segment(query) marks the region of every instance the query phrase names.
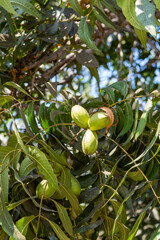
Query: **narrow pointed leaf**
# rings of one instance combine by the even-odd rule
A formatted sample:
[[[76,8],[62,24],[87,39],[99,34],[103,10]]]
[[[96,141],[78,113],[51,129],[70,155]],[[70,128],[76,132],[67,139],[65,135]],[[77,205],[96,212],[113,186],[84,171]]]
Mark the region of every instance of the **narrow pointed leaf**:
[[[70,3],[72,8],[79,14],[83,16],[84,16],[84,12],[79,3],[78,0],[69,0]]]
[[[156,6],[160,12],[160,1],[158,0],[154,0],[154,2],[156,5]]]
[[[96,17],[99,21],[103,23],[108,27],[115,30],[116,29],[116,25],[106,16],[105,12],[98,8],[98,2],[96,7],[95,5],[93,8],[93,12]]]
[[[31,147],[27,147],[28,153],[29,154],[27,154],[30,159],[36,163],[39,169],[41,174],[43,174],[46,179],[53,185],[56,190],[58,190],[58,183],[57,178],[53,170],[51,165],[48,160],[45,154],[37,148],[33,146],[29,146]]]
[[[54,98],[58,97],[57,96],[57,83],[56,82],[52,83],[51,82],[47,82],[46,84],[47,88]]]
[[[109,86],[110,87],[111,87],[119,91],[120,91],[121,94],[125,97],[126,96],[128,92],[128,88],[126,82],[122,81],[121,81],[114,83]]]
[[[40,130],[39,130],[35,117],[34,106],[34,102],[31,102],[28,106],[27,111],[27,115],[29,123],[31,128],[34,133],[39,133]],[[37,136],[40,137],[40,135]]]
[[[13,222],[13,221],[4,203],[3,194],[2,196],[2,191],[0,188],[0,224],[5,232],[15,240],[26,240],[25,236],[22,235]]]
[[[97,48],[95,44],[92,40],[91,35],[89,30],[87,21],[87,17],[86,16],[82,18],[79,25],[79,36],[82,41],[90,48],[94,50],[97,55],[103,56],[103,53]]]
[[[137,35],[140,41],[146,50],[146,47],[147,35],[145,31],[135,28],[135,32]]]
[[[14,10],[12,6],[10,1],[8,0],[1,0],[0,2],[0,6],[1,6],[8,12],[12,14],[18,15]]]
[[[49,221],[50,224],[53,230],[57,236],[60,240],[70,240],[61,229],[57,224],[51,221]]]
[[[125,114],[124,126],[123,127],[121,131],[118,135],[117,138],[123,135],[128,132],[132,125],[133,121],[133,114],[132,109],[129,103],[126,103]]]
[[[68,234],[69,233],[71,235],[73,235],[73,229],[71,221],[68,215],[68,213],[65,207],[64,207],[60,204],[58,202],[54,201],[55,204],[58,212],[58,214],[60,218],[64,228]]]
[[[33,221],[36,217],[37,216],[27,216],[22,218],[16,222],[16,225],[19,231],[24,235],[26,235],[29,225],[29,223]],[[14,240],[11,236],[9,239],[10,240]]]
[[[130,135],[129,136],[125,143],[123,143],[123,147],[125,145],[132,140],[135,134],[137,127],[138,121],[139,107],[139,103],[137,99],[136,100],[135,114],[134,117],[134,125]]]
[[[11,4],[14,6],[19,8],[26,13],[35,17],[36,19],[37,17],[40,21],[42,19],[41,15],[35,7],[27,0],[10,0]]]
[[[137,139],[142,133],[146,125],[147,121],[148,114],[152,106],[152,102],[149,98],[146,104],[143,112],[138,125],[135,136],[135,140],[137,140]]]
[[[35,167],[36,169],[36,166],[34,162],[32,161],[27,157],[22,161],[22,162],[19,169],[19,175],[21,178],[27,176]]]
[[[135,9],[136,15],[139,21],[150,34],[156,39],[157,37],[156,31],[156,27],[155,10],[155,6],[147,0],[136,0],[135,5]]]
[[[136,233],[137,233],[139,226],[143,220],[144,216],[145,218],[146,211],[143,211],[140,215],[137,220],[133,226],[133,227],[129,234],[128,239],[129,240],[133,240]]]
[[[4,85],[13,87],[17,89],[19,91],[25,94],[25,95],[29,95],[27,96],[31,97],[23,88],[16,83],[12,82],[6,82]]]
[[[123,1],[120,5],[122,4],[122,10],[124,15],[130,24],[134,27],[141,30],[145,30],[146,29],[142,26],[137,17],[135,11],[134,1],[132,0],[123,0]]]

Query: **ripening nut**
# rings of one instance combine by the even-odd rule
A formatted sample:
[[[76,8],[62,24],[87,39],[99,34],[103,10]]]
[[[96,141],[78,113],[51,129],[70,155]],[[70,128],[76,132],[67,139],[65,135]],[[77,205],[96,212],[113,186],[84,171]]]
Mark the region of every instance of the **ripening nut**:
[[[37,194],[38,198],[41,198],[43,194],[43,200],[44,199],[50,198],[53,194],[54,194],[56,190],[51,183],[50,183],[46,180],[42,180],[38,185],[36,189],[36,196]]]
[[[94,132],[89,129],[88,128],[84,135],[82,141],[82,149],[85,155],[86,154],[91,155],[96,152],[98,145],[98,138],[96,132]]]
[[[86,129],[88,126],[89,115],[87,111],[81,106],[80,105],[76,105],[72,107],[71,112],[71,116],[74,122],[80,127]]]
[[[108,113],[102,112],[104,111],[100,111],[95,113],[90,117],[90,118],[88,122],[88,123],[90,130],[94,131],[102,129],[106,127],[110,124],[110,119],[107,114]]]
[[[79,182],[72,174],[71,176],[71,189],[76,196],[79,196],[81,192],[81,187]]]

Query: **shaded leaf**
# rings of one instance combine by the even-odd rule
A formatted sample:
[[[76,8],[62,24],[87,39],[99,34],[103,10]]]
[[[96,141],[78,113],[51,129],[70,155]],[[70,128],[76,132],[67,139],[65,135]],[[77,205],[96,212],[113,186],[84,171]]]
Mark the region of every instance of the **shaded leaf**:
[[[91,68],[98,67],[99,67],[99,64],[96,58],[93,54],[87,53],[86,51],[82,51],[82,52],[76,54],[76,58],[79,63],[83,65],[86,65],[88,67],[93,67]]]
[[[39,133],[40,131],[37,124],[35,117],[34,106],[34,102],[30,102],[32,103],[28,104],[27,113],[28,120],[31,128],[34,133]],[[37,136],[40,138],[40,135]]]
[[[126,96],[128,92],[128,88],[126,82],[122,81],[117,81],[119,82],[116,82],[110,85],[109,87],[115,88],[116,90],[120,91],[121,94],[125,97]]]
[[[146,125],[147,121],[148,114],[150,110],[152,107],[152,102],[149,98],[146,104],[142,115],[139,122],[136,132],[135,137],[134,139],[137,140],[137,139],[142,133]]]
[[[79,14],[83,16],[84,14],[84,12],[79,4],[78,0],[69,0],[71,7]]]
[[[110,101],[115,102],[115,94],[112,88],[111,87],[107,87],[105,90],[105,91],[107,94],[103,97],[107,100],[112,100]]]
[[[73,230],[72,223],[68,215],[68,213],[65,207],[64,207],[60,204],[58,202],[54,201],[55,204],[58,212],[58,214],[62,222],[63,226],[67,233],[70,233],[68,234],[73,235]]]
[[[96,17],[99,21],[103,23],[108,27],[115,30],[116,29],[116,25],[109,19],[103,10],[103,8],[100,9],[99,7],[100,1],[97,1],[97,5],[93,7],[93,12]]]
[[[5,95],[1,95],[0,98],[0,104],[1,108],[5,103],[12,101],[13,101],[13,97],[11,96]]]
[[[26,240],[25,236],[22,235],[17,228],[13,222],[13,221],[4,203],[3,194],[2,196],[2,191],[0,188],[0,225],[2,225],[2,227],[6,233],[10,236],[15,240]]]
[[[97,220],[97,221],[90,224],[86,226],[80,228],[76,228],[74,231],[74,234],[81,233],[82,233],[89,230],[89,229],[93,229],[97,227],[102,224],[104,220],[102,219],[101,219]]]
[[[139,103],[137,99],[136,99],[135,103],[136,105],[135,109],[134,124],[133,128],[130,135],[129,136],[125,143],[123,143],[123,147],[125,145],[132,140],[135,134],[137,127],[138,119],[139,107]]]
[[[19,91],[25,94],[25,95],[29,95],[27,96],[31,97],[23,88],[16,83],[12,82],[8,82],[4,83],[4,85],[13,87],[17,89]]]
[[[146,50],[146,47],[147,35],[145,31],[135,28],[133,29],[135,29],[135,33],[136,33],[140,41]]]
[[[118,135],[117,138],[123,135],[128,132],[132,125],[133,121],[133,114],[132,109],[129,103],[128,102],[126,103],[125,114],[124,125],[121,131]]]
[[[155,10],[155,6],[147,0],[136,0],[135,5],[135,9],[136,15],[139,21],[144,27],[155,39],[157,38],[156,33],[156,27]]]
[[[64,185],[62,184],[60,185],[65,193],[65,195],[68,199],[74,211],[77,216],[81,213],[81,209],[79,205],[79,202],[77,198],[73,192]]]
[[[13,4],[12,5],[19,8],[26,13],[35,17],[36,19],[37,17],[40,21],[42,19],[41,15],[35,7],[27,0],[11,0],[9,1]]]
[[[142,181],[143,180],[143,176],[140,171],[133,171],[135,172],[130,172],[127,174],[129,178],[130,178],[135,181]]]
[[[58,97],[57,96],[57,83],[56,82],[52,83],[51,82],[47,82],[46,84],[47,88],[54,98]]]
[[[90,48],[94,50],[97,55],[103,56],[103,53],[97,48],[95,44],[92,40],[91,35],[89,30],[87,21],[87,17],[85,16],[86,17],[82,17],[82,18],[79,25],[79,36],[82,41],[83,42]]]
[[[49,221],[50,224],[53,230],[57,236],[60,240],[70,240],[61,229],[57,224],[51,221]]]

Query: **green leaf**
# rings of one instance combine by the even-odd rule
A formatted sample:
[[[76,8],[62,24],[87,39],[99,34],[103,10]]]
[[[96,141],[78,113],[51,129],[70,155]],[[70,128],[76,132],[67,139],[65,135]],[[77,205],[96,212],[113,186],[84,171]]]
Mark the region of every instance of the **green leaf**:
[[[71,7],[79,14],[83,16],[84,16],[84,12],[81,7],[78,1],[76,0],[69,0]]]
[[[79,202],[77,198],[73,192],[68,188],[64,185],[62,184],[60,185],[65,193],[65,195],[68,199],[74,211],[77,216],[81,213],[81,209],[79,205]]]
[[[155,2],[156,6],[160,12],[160,1],[158,0],[152,0]]]
[[[39,133],[40,131],[37,125],[37,123],[35,117],[34,106],[34,102],[30,102],[32,103],[28,104],[27,113],[28,120],[31,128],[34,133]],[[40,135],[37,136],[40,138]]]
[[[125,224],[125,223],[127,219],[126,210],[124,206],[124,204],[121,212],[119,215],[118,220],[118,221],[124,224]],[[117,216],[119,208],[121,207],[121,203],[114,199],[113,198],[110,202],[112,203],[114,210]]]
[[[99,8],[99,5],[100,1],[98,1],[97,4],[98,5],[93,7],[93,12],[96,17],[99,21],[103,23],[108,27],[115,30],[116,29],[116,25],[108,18],[103,10]]]
[[[141,30],[145,30],[145,29],[138,20],[136,15],[135,10],[134,1],[132,0],[123,0],[122,5],[122,10],[124,15],[130,24],[134,27]]]
[[[37,217],[35,216],[31,215],[33,216],[29,216],[23,217],[16,222],[16,225],[19,231],[24,235],[26,235],[28,230],[29,224],[31,222]],[[11,237],[9,239],[10,240],[16,240]]]
[[[50,118],[50,113],[48,114],[46,106],[45,108],[45,103],[43,103],[40,105],[39,112],[39,119],[43,128],[44,128],[46,133],[49,131],[50,131],[50,130],[49,126],[53,124],[50,124],[53,122],[49,122]]]
[[[14,98],[11,96],[5,95],[1,95],[0,98],[0,107],[1,107],[6,103],[12,101],[13,101]]]
[[[125,97],[126,96],[128,92],[128,88],[126,82],[122,81],[117,81],[119,82],[116,82],[110,85],[109,87],[114,88],[119,91],[120,91],[121,94]]]
[[[14,14],[19,15],[19,14],[15,12],[12,6],[10,1],[8,0],[1,0],[0,2],[0,6],[1,6],[8,12]]]
[[[90,68],[98,68],[99,66],[99,64],[95,56],[94,55],[89,53],[85,51],[83,51],[76,54],[76,60],[81,64],[86,66]]]
[[[135,134],[137,127],[138,119],[139,107],[139,103],[137,99],[135,101],[135,106],[136,104],[135,109],[134,124],[132,131],[125,143],[123,143],[123,147],[125,145],[132,140]]]
[[[8,170],[8,166],[10,158],[9,159],[9,154],[12,153],[13,149],[9,147],[5,147],[1,146],[0,149],[0,188],[2,191],[1,195],[2,193],[5,202],[8,202],[8,197],[9,185]]]
[[[17,228],[12,220],[12,219],[4,203],[4,201],[2,193],[2,189],[0,189],[0,224],[5,232],[15,240],[26,240],[25,236],[22,235]]]
[[[33,146],[28,147],[27,145],[28,154],[27,155],[32,161],[36,162],[40,171],[49,182],[53,185],[56,190],[58,190],[58,183],[56,175],[55,175],[53,170],[45,154],[37,148]]]
[[[98,71],[96,67],[92,68],[94,67],[90,68],[88,66],[88,68],[90,71],[91,75],[95,77],[95,78],[97,82],[99,92],[100,90],[100,80]]]
[[[73,230],[72,223],[68,215],[68,213],[65,207],[64,207],[60,204],[58,202],[54,201],[55,204],[58,212],[58,214],[62,222],[63,226],[67,233],[71,235],[72,237],[73,235]]]
[[[11,4],[14,6],[19,8],[26,13],[35,17],[36,19],[37,17],[40,21],[42,18],[42,16],[41,15],[33,5],[27,0],[10,0]]]
[[[118,135],[117,138],[123,135],[128,132],[132,125],[133,121],[133,114],[132,109],[129,103],[128,102],[126,103],[125,114],[124,125],[121,131]]]
[[[51,82],[47,82],[46,85],[47,88],[54,98],[58,97],[57,96],[57,83],[56,82],[52,83]]]
[[[139,170],[138,171],[130,172],[128,173],[128,177],[132,179],[133,180],[139,182],[137,181],[142,181],[143,180],[143,176]]]
[[[139,228],[139,226],[143,220],[144,217],[146,213],[146,211],[143,211],[138,218],[133,226],[133,227],[130,232],[128,238],[128,240],[133,240],[135,235],[136,235],[137,232]]]
[[[139,21],[150,34],[156,39],[157,39],[156,28],[155,10],[155,6],[147,0],[136,0],[135,5],[135,9],[136,15]]]
[[[23,203],[29,200],[31,198],[27,198],[23,199],[17,202],[11,203],[8,205],[7,206],[7,210],[10,211],[12,210]]]
[[[146,47],[147,35],[145,31],[135,28],[133,29],[135,29],[135,33],[136,33],[140,41],[146,50]]]
[[[50,224],[53,230],[57,236],[60,240],[70,240],[61,229],[57,224],[51,221],[49,221]]]
[[[97,48],[95,44],[92,40],[91,35],[89,30],[87,21],[87,17],[85,16],[86,17],[82,17],[82,18],[79,25],[79,36],[82,41],[90,48],[94,50],[97,55],[103,56],[103,53]]]
[[[149,98],[146,104],[143,112],[138,125],[135,136],[135,138],[133,139],[137,140],[137,139],[142,133],[146,125],[147,121],[148,114],[150,110],[152,107],[152,102]]]
[[[159,240],[160,232],[160,223],[156,228],[152,235],[151,234],[150,240]]]
[[[118,116],[119,121],[118,122],[118,130],[121,130],[124,125],[124,123],[125,118],[122,108],[118,105],[116,105],[116,109]]]
[[[35,163],[28,158],[27,156],[22,162],[19,169],[19,175],[21,178],[26,176],[36,167]]]
[[[15,88],[19,91],[25,94],[25,95],[29,95],[27,96],[31,97],[23,88],[16,83],[12,82],[7,82],[5,83],[4,84],[4,85],[13,87],[14,88]]]
[[[29,126],[27,121],[26,117],[22,108],[22,106],[20,106],[20,111],[22,119],[25,125],[26,129],[28,133],[31,137],[34,137],[34,135]]]
[[[114,103],[115,102],[115,94],[112,88],[111,87],[108,87],[105,89],[106,94],[108,94],[104,96],[106,100],[109,100],[110,99]],[[108,95],[108,96],[107,96]]]

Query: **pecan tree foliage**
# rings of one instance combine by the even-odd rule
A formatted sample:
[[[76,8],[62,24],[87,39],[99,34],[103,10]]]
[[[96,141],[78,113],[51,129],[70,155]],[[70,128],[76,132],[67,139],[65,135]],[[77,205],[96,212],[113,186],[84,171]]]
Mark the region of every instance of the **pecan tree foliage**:
[[[159,137],[160,127],[158,83],[156,78],[159,67],[159,47],[156,34],[159,15],[159,1],[138,0],[134,1],[123,0],[111,1],[53,1],[1,0],[1,40],[0,44],[1,52],[0,79],[1,77],[0,113],[1,133],[8,138],[6,146],[0,146],[0,239],[31,240],[35,239],[56,240],[80,239],[137,240],[144,239],[155,240],[159,235],[160,173]],[[112,118],[112,126],[108,129],[97,130],[98,144],[97,152],[91,155],[84,154],[82,147],[82,139],[86,131],[75,124],[71,117],[71,108],[77,104],[83,106],[88,112],[90,116],[99,109],[108,109]],[[91,76],[88,82],[92,81],[92,75],[96,78],[99,89],[99,97],[91,98],[86,89],[83,76],[87,67]],[[101,86],[102,80],[101,73],[102,67],[104,72],[109,69],[109,76],[105,75],[105,85]],[[75,178],[81,188],[75,192],[72,187],[72,182]],[[44,187],[37,195],[36,188],[44,182],[48,182],[48,186]],[[119,81],[110,82],[113,78]],[[19,121],[23,121],[22,127]]]
[[[99,84],[100,78],[97,71],[98,66],[102,66],[106,69],[113,70],[109,79],[115,78],[119,80],[123,79],[127,79],[130,73],[134,73],[132,88],[137,84],[137,78],[148,76],[147,85],[153,90],[152,81],[156,74],[157,63],[159,59],[159,49],[156,30],[159,26],[160,8],[159,1],[155,0],[152,3],[147,0],[127,1],[114,0],[110,1],[105,0],[59,1],[44,0],[34,1],[19,0],[13,1],[8,0],[0,2],[1,18],[0,24],[1,30],[0,41],[1,59],[0,76],[2,84],[7,81],[14,81],[31,93],[40,95],[38,90],[43,90],[46,82],[50,81],[53,77],[58,76],[57,80],[59,85],[69,84],[71,89],[73,79],[81,83],[81,77],[84,74],[82,66],[86,66],[89,70],[90,76],[94,76]],[[134,61],[144,59],[146,64],[141,64],[140,61]],[[136,56],[134,60],[134,53]]]

